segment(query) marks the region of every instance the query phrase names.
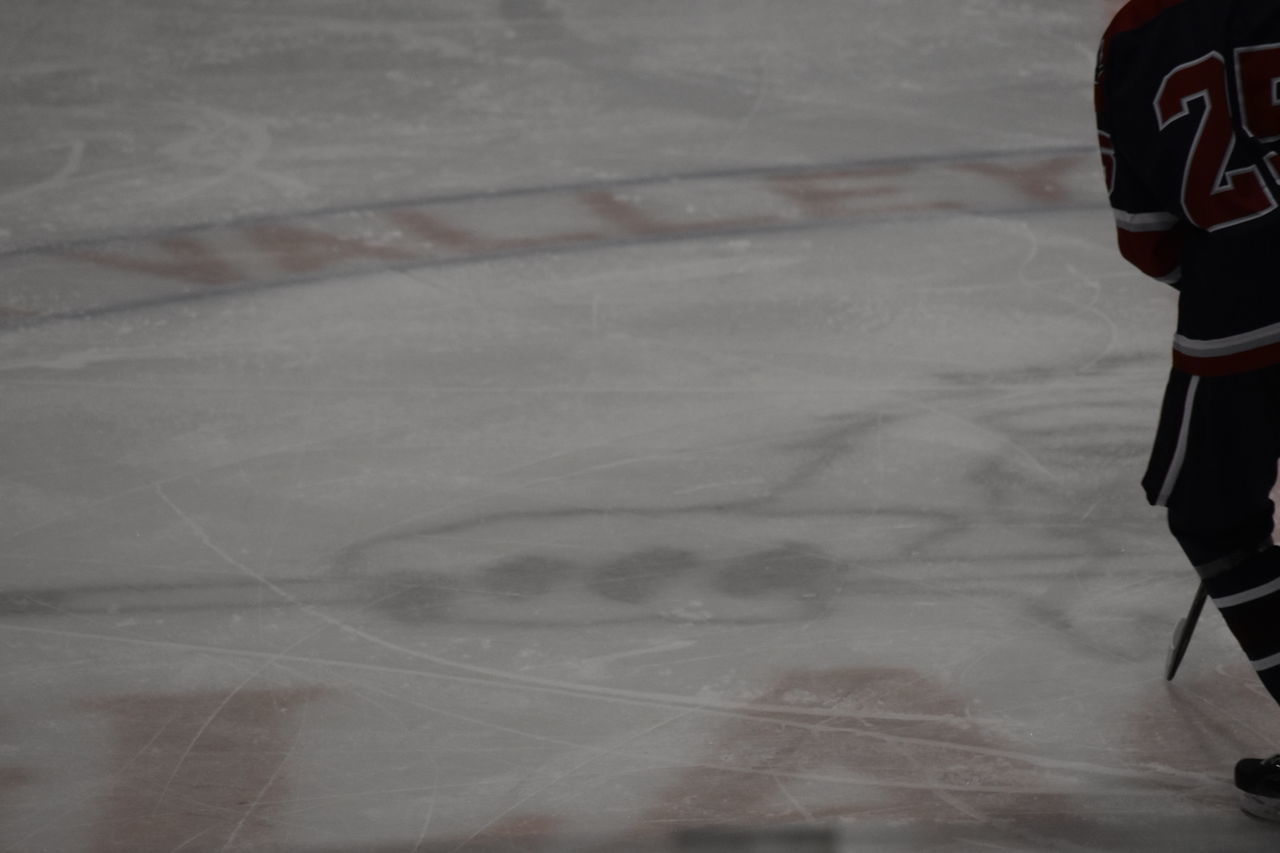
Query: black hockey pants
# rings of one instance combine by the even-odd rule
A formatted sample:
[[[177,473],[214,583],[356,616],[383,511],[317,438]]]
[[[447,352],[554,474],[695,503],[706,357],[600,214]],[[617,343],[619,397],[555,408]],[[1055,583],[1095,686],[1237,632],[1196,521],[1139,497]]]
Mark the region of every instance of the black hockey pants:
[[[1168,382],[1157,435],[1143,485],[1152,504],[1167,507],[1169,528],[1205,583],[1211,597],[1272,696],[1280,703],[1280,549],[1272,544],[1275,507],[1269,495],[1276,481],[1280,450],[1280,370],[1279,366],[1248,373],[1217,377],[1196,377],[1174,370]]]

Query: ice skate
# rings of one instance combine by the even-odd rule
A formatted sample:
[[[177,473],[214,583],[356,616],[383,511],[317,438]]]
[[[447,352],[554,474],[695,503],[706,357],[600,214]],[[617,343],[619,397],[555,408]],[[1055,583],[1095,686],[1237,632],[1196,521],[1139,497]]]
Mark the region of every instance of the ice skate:
[[[1280,822],[1280,754],[1267,759],[1244,759],[1237,763],[1235,770],[1235,783],[1241,794],[1241,807],[1246,813],[1265,820]]]

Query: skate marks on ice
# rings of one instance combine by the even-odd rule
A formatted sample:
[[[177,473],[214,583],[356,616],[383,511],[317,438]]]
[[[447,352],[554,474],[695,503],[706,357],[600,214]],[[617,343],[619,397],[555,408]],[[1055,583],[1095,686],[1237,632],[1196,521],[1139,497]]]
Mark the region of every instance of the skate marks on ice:
[[[722,423],[699,434],[656,434],[642,454],[635,444],[579,450],[495,480],[489,496],[434,512],[435,520],[401,523],[342,548],[327,574],[270,578],[279,592],[264,596],[261,578],[245,572],[194,581],[14,588],[0,592],[0,613],[7,617],[253,610],[304,605],[342,611],[353,607],[401,624],[463,624],[537,628],[646,623],[785,624],[825,618],[853,596],[890,596],[932,586],[937,594],[992,595],[1008,606],[1021,607],[1008,580],[1027,571],[1052,577],[1066,563],[1073,585],[1088,579],[1089,563],[1109,557],[1122,543],[1087,516],[1115,512],[1111,490],[1118,463],[1137,458],[1146,432],[1132,425],[1142,404],[1120,389],[1073,390],[1068,404],[1055,395],[959,388],[924,401],[870,402],[875,411],[799,419],[772,416],[724,435]],[[203,492],[233,485],[250,498],[258,488],[234,467],[208,475],[206,488],[184,488],[184,505],[200,507]],[[1027,616],[1043,622],[1052,614],[1041,609]]]
[[[647,819],[713,825],[745,821],[814,822],[838,820],[850,849],[945,850],[984,847],[1026,850],[1161,850],[1143,839],[1171,800],[1222,810],[1225,779],[1189,768],[1142,760],[1143,755],[1085,746],[1078,760],[1052,760],[1033,753],[1002,728],[969,716],[967,703],[957,692],[916,671],[871,668],[796,672],[786,675],[758,702],[763,705],[909,707],[934,716],[933,720],[827,720],[817,724],[787,718],[784,712],[726,722],[708,751],[718,759],[689,768],[664,794],[665,803],[645,815]],[[1188,835],[1235,849],[1231,842],[1199,827]],[[897,828],[877,846],[861,847],[877,838],[887,825]]]
[[[183,849],[261,849],[274,839],[282,807],[293,799],[291,774],[285,769],[298,745],[307,705],[323,698],[329,688],[316,687],[297,689],[243,689],[228,693],[131,695],[84,701],[83,709],[109,721],[111,789],[100,801],[99,831],[92,832],[92,852]]]
[[[941,851],[959,843],[1023,850],[1155,850],[1141,840],[1145,820],[1181,821],[1159,813],[1172,799],[1212,826],[1214,811],[1200,809],[1195,793],[1223,783],[1199,773],[1148,765],[1138,769],[1113,754],[1106,763],[1047,759],[967,713],[964,698],[916,671],[875,668],[792,671],[742,707],[688,711],[617,709],[609,726],[575,702],[472,685],[434,683],[416,690],[391,686],[414,676],[371,668],[347,673],[321,688],[264,686],[248,679],[229,692],[111,695],[48,711],[60,723],[70,714],[86,716],[102,737],[70,763],[103,762],[109,784],[86,797],[37,798],[42,789],[30,769],[10,768],[12,837],[37,850],[56,842],[93,852],[182,848],[312,852],[345,850],[343,838],[359,838],[359,850],[467,851],[663,850],[686,829],[836,824],[851,844],[880,839],[886,850]],[[914,719],[879,713],[885,708],[914,707]],[[305,681],[307,666],[293,666],[279,674]],[[1234,830],[1217,850],[1234,850]],[[61,809],[57,824],[36,818]]]
[[[1073,636],[1099,660],[1115,662],[1135,653],[1115,635],[1072,620],[1083,612],[1128,616],[1100,590],[1149,582],[1142,572],[1108,581],[1120,545],[1113,486],[1146,438],[1143,409],[1125,384],[1045,374],[948,378],[940,389],[859,394],[860,411],[815,415],[802,406],[739,426],[662,431],[536,461],[486,483],[485,496],[394,523],[381,522],[334,555],[328,573],[280,579],[254,559],[227,556],[224,571],[243,567],[243,579],[188,585],[167,583],[9,593],[2,628],[65,645],[138,649],[140,660],[120,669],[160,672],[153,658],[166,651],[191,654],[199,674],[210,659],[324,683],[329,694],[305,702],[307,718],[336,702],[354,702],[362,710],[322,738],[294,728],[277,769],[287,775],[321,751],[335,771],[252,779],[265,794],[256,806],[194,828],[254,850],[342,851],[339,824],[362,827],[363,839],[390,837],[386,850],[557,850],[563,835],[590,834],[593,817],[650,834],[705,819],[740,825],[760,818],[715,793],[725,791],[776,821],[848,819],[855,840],[942,850],[958,836],[1002,849],[1077,850],[1086,831],[1117,843],[1100,849],[1145,849],[1132,824],[1156,813],[1166,840],[1169,810],[1209,784],[1202,769],[1139,768],[1112,753],[1093,761],[1055,759],[1007,720],[972,716],[965,696],[910,667],[818,670],[774,677],[759,653],[773,633],[725,653],[703,642],[713,631],[795,629],[785,640],[803,646],[807,629],[835,625],[859,601],[885,610],[931,595]],[[465,660],[456,656],[511,628],[519,641],[622,625],[658,627],[647,635],[615,635],[594,657],[577,652],[575,678],[546,676],[537,659],[505,659],[503,645]],[[215,514],[199,511],[205,486],[237,484],[246,499],[268,479],[243,476],[259,459],[193,477],[169,506],[170,521],[198,553],[227,540]],[[467,762],[507,762],[475,785],[450,789],[395,755],[423,737],[426,716]],[[291,646],[276,635],[207,631],[255,614],[259,624],[311,615],[318,642]],[[351,773],[353,731],[368,730],[372,707],[392,733],[386,764]],[[671,687],[608,668],[648,653],[676,670]],[[564,732],[560,720],[626,716],[626,724],[596,739]],[[442,644],[452,626],[490,628],[470,648]],[[706,669],[751,660],[750,673],[708,684]],[[146,638],[172,637],[170,606],[197,640],[186,646]],[[512,768],[529,740],[554,753]],[[848,654],[868,639],[866,624],[850,621]],[[706,667],[682,669],[676,656],[712,656]],[[334,815],[317,833],[317,812]],[[134,624],[110,627],[106,615]]]
[[[520,474],[521,485],[508,490],[494,483],[495,500],[510,506],[566,502],[563,509],[513,509],[490,513],[474,507],[458,506],[451,513],[465,519],[433,525],[402,525],[349,546],[334,557],[330,575],[306,578],[270,578],[281,594],[264,598],[258,570],[187,584],[86,585],[79,588],[7,590],[0,608],[9,617],[105,613],[132,614],[306,605],[342,607],[372,606],[375,612],[410,625],[434,622],[556,627],[581,621],[567,605],[560,616],[539,621],[534,611],[541,600],[587,596],[597,623],[650,618],[661,612],[648,608],[672,586],[697,587],[696,593],[732,601],[782,599],[759,610],[758,619],[807,619],[822,613],[821,596],[836,594],[842,566],[819,548],[789,541],[737,547],[738,553],[714,557],[706,555],[696,515],[738,514],[767,518],[771,495],[706,504],[707,482],[721,481],[716,491],[760,491],[765,469],[785,480],[811,478],[813,463],[778,460],[758,465],[761,475],[728,483],[720,473],[737,469],[739,462],[774,441],[756,436],[749,446],[725,449],[716,438],[711,446],[677,447],[639,457],[625,447],[617,463],[598,464],[593,451],[576,451],[555,464],[568,464],[573,473],[549,475],[533,470]],[[817,452],[817,469],[825,467],[825,458],[843,455],[851,436],[882,420],[878,416],[861,425],[861,418],[841,419],[799,442],[832,445]],[[435,541],[474,537],[493,558],[437,554]],[[620,505],[581,509],[573,499],[599,489],[619,495]],[[176,516],[205,549],[219,536],[207,530],[192,530],[190,511]],[[545,531],[532,540],[548,538],[567,547],[529,551],[529,528]],[[672,476],[697,486],[670,505]],[[198,506],[201,492],[187,489],[182,503]],[[582,559],[594,540],[605,555]],[[811,457],[814,450],[801,445],[785,452]],[[683,617],[672,611],[671,619],[708,620],[690,611]],[[38,530],[30,536],[45,542],[49,531]],[[223,475],[235,479],[234,467]],[[12,545],[22,547],[21,534]]]
[[[452,507],[438,522],[405,524],[346,547],[327,576],[261,579],[255,576],[53,589],[9,589],[0,598],[3,620],[10,627],[66,617],[134,626],[114,633],[142,637],[167,634],[162,622],[174,613],[245,616],[257,611],[272,619],[291,610],[313,615],[372,649],[398,650],[453,672],[463,663],[443,654],[423,658],[413,630],[458,626],[537,630],[551,643],[558,628],[651,627],[665,635],[678,626],[802,626],[846,617],[849,607],[914,600],[953,601],[1065,640],[1102,663],[1132,658],[1131,639],[1165,634],[1160,613],[1089,589],[1116,569],[1101,567],[1118,545],[1093,524],[1054,521],[1042,504],[1058,505],[1067,486],[1080,491],[1078,506],[1093,506],[1092,491],[1109,485],[1078,473],[1101,468],[1080,463],[1082,452],[1114,454],[1115,427],[1106,428],[1090,443],[1082,414],[1069,446],[1060,441],[1061,416],[1048,401],[1013,397],[966,435],[957,429],[963,420],[910,406],[903,411],[827,418],[781,440],[776,425],[764,424],[730,440],[716,430],[710,447],[688,437],[666,438],[663,452],[602,465],[598,453],[567,460],[570,474],[536,469],[479,505]],[[683,486],[722,482],[745,465],[765,479],[728,488],[751,494],[709,500]],[[913,456],[916,469],[967,484],[952,493],[898,484],[906,472],[890,470]],[[624,657],[654,644],[612,644],[595,655]],[[530,660],[512,660],[479,675],[507,679]],[[916,440],[939,432],[938,417],[950,430],[948,445]],[[1098,405],[1124,405],[1121,395],[1105,395]],[[575,682],[554,682],[559,689],[580,690]],[[1038,446],[1042,438],[1054,440],[1053,452]],[[586,495],[601,496],[592,507],[581,502]],[[1009,431],[1010,440],[996,440],[996,429]],[[1141,572],[1128,586],[1150,583]],[[1122,614],[1124,631],[1109,624]],[[583,675],[600,665],[582,662]],[[974,453],[975,446],[1006,452]]]
[[[637,47],[619,43],[601,44],[579,36],[566,19],[564,11],[546,0],[499,0],[498,9],[502,21],[511,27],[516,35],[510,49],[532,62],[549,60],[567,64],[582,72],[605,91],[616,106],[640,109],[653,108],[686,112],[702,119],[708,116],[723,120],[740,119],[751,114],[761,98],[759,83],[745,91],[719,74],[700,75],[676,70],[647,71],[635,66]]]
[[[794,671],[743,709],[622,717],[625,730],[601,731],[596,723],[574,733],[549,721],[574,712],[560,699],[510,693],[505,701],[473,686],[436,684],[427,692],[388,687],[394,672],[368,669],[319,688],[271,688],[249,678],[229,692],[115,694],[48,709],[51,721],[81,715],[105,734],[102,746],[82,750],[48,780],[27,767],[8,768],[11,837],[38,850],[51,843],[99,852],[154,849],[331,850],[354,826],[365,850],[371,839],[388,839],[385,849],[438,850],[555,849],[577,825],[600,835],[598,814],[608,813],[615,843],[657,841],[680,827],[769,825],[842,820],[860,826],[892,825],[977,830],[1000,825],[999,836],[1028,834],[1016,821],[1069,812],[1073,793],[1105,790],[1111,803],[1197,785],[1198,775],[1124,770],[1034,757],[964,713],[964,703],[913,671],[873,670]],[[97,761],[105,764],[107,785],[85,797],[45,797],[44,786]],[[501,754],[539,758],[513,787]],[[884,707],[914,706],[923,713],[911,720],[876,713]],[[456,782],[441,776],[437,761],[454,761]],[[346,775],[317,770],[339,760],[347,765]],[[379,761],[396,752],[417,761]],[[426,823],[407,832],[414,813]]]
[[[759,671],[715,684],[680,660],[709,654],[714,670],[757,654],[752,644],[725,655],[705,632],[831,625],[860,599],[890,609],[928,593],[1078,638],[1098,661],[1115,662],[1135,653],[1116,635],[1073,620],[1085,614],[1144,618],[1148,611],[1086,587],[1142,587],[1144,574],[1110,580],[1088,562],[1115,556],[1116,536],[1082,518],[1112,493],[1117,464],[1138,440],[1132,395],[1102,386],[1090,397],[998,387],[965,389],[860,414],[760,423],[731,432],[652,435],[643,455],[633,443],[546,461],[494,486],[491,496],[354,542],[335,557],[330,577],[270,581],[285,596],[267,595],[261,581],[8,594],[3,624],[9,637],[137,652],[139,660],[120,669],[157,673],[156,655],[183,654],[200,674],[215,660],[242,673],[229,693],[205,688],[172,737],[134,701],[116,696],[77,706],[129,717],[129,756],[149,731],[169,758],[151,784],[123,774],[130,787],[166,793],[146,805],[107,793],[82,820],[106,813],[121,827],[152,825],[123,809],[152,809],[184,790],[221,716],[237,720],[238,697],[277,675],[325,686],[270,734],[275,758],[244,778],[258,789],[215,816],[198,810],[185,828],[245,850],[338,851],[343,826],[360,827],[363,850],[558,851],[568,838],[604,833],[616,841],[582,849],[624,849],[685,825],[842,821],[847,838],[892,849],[949,850],[956,839],[1013,850],[1149,849],[1175,825],[1197,840],[1211,827],[1223,835],[1214,851],[1248,850],[1222,795],[1226,780],[1213,772],[1222,744],[1163,758],[1158,738],[1186,731],[1178,719],[1103,720],[1135,734],[1119,750],[1095,744],[1086,758],[1038,743],[1011,718],[974,716],[966,695],[911,667]],[[656,625],[656,633],[614,637],[591,662],[578,650],[577,679],[551,677],[496,647],[482,657],[455,658],[438,629],[472,625],[552,636],[539,628],[591,629],[587,611],[601,627]],[[269,609],[322,613],[332,633],[254,652],[226,640],[201,643],[203,614],[244,616]],[[434,780],[431,764],[379,759],[403,751],[416,756],[446,741],[478,776],[455,789]],[[609,666],[636,663],[647,651],[674,672],[659,682],[696,687],[683,695]],[[144,639],[172,634],[140,616],[184,607],[182,623],[197,639],[188,645]],[[24,803],[38,762],[6,769],[12,797]],[[377,731],[385,746],[353,773],[358,731]],[[135,626],[110,634],[101,615],[135,616]],[[866,624],[852,621],[849,654],[869,640]],[[187,700],[173,695],[155,703],[169,720]],[[263,745],[234,742],[222,754],[251,753]],[[76,619],[45,628],[37,613]]]
[[[636,620],[728,624],[806,621],[823,617],[843,593],[852,566],[809,538],[805,526],[846,518],[840,507],[788,506],[788,500],[817,487],[851,457],[884,420],[881,415],[827,417],[822,424],[781,439],[763,424],[732,436],[652,436],[654,446],[639,456],[634,446],[573,454],[522,471],[518,483],[474,504],[446,510],[439,521],[404,524],[349,546],[337,557],[333,569],[340,579],[369,578],[390,594],[386,607],[399,620],[461,619],[527,626],[597,625]]]
[[[249,578],[182,583],[81,586],[71,589],[13,589],[0,593],[0,618],[31,616],[111,615],[124,618],[150,614],[277,608],[297,604],[343,608],[366,605],[394,621],[414,625],[436,622],[482,626],[545,628],[649,622],[655,619],[732,624],[762,624],[818,618],[829,610],[821,595],[838,589],[848,568],[831,556],[800,543],[784,543],[777,547],[735,557],[706,557],[694,551],[662,547],[634,552],[596,564],[530,554],[499,560],[465,576],[419,569],[386,569],[387,553],[373,554],[382,568],[360,568],[365,579],[301,579],[272,581],[286,594],[284,599],[263,600],[260,585]],[[536,605],[557,598],[556,615]],[[588,613],[574,612],[584,602],[596,608]],[[715,609],[706,609],[704,600],[715,600]],[[362,565],[357,555],[351,565]]]
[[[604,779],[585,771],[591,785],[630,803],[635,799],[631,786],[654,774],[662,780],[630,830],[593,850],[705,827],[832,826],[848,850],[954,850],[969,845],[1024,850],[1161,849],[1144,843],[1142,822],[1159,801],[1222,782],[1204,774],[1148,765],[1134,771],[1122,763],[1055,760],[1038,756],[985,721],[969,716],[963,697],[916,671],[880,668],[848,668],[789,672],[737,713],[718,714],[708,738],[706,719],[685,716],[672,719],[610,751],[611,759],[623,765],[636,758],[659,765]],[[544,799],[571,803],[572,794],[543,789],[519,804],[532,809]],[[877,715],[881,707],[911,707],[920,713],[913,718]],[[472,849],[472,843],[489,840],[484,832],[457,848],[432,845],[425,849]],[[563,775],[553,787],[576,788],[575,779]],[[884,846],[861,847],[872,840]],[[536,810],[527,819],[537,825]]]
[[[346,547],[334,564],[335,575],[347,582],[364,577],[386,596],[376,609],[400,622],[566,627],[631,623],[784,624],[845,618],[852,603],[918,597],[960,600],[1062,635],[1090,657],[1129,659],[1133,641],[1163,617],[1140,608],[1124,612],[1126,631],[1101,633],[1086,622],[1114,582],[1127,588],[1110,606],[1130,607],[1131,591],[1153,581],[1141,568],[1130,578],[1115,559],[1128,543],[1115,481],[1130,476],[1147,437],[1134,415],[1145,404],[1123,388],[1102,387],[1069,395],[955,389],[928,403],[902,402],[876,406],[876,412],[825,417],[790,432],[777,426],[717,435],[711,447],[687,438],[648,456],[587,454],[525,472],[522,480],[485,499],[435,513],[437,519],[403,524]],[[736,484],[730,477],[745,469],[754,477]],[[1101,512],[1111,523],[1098,526],[1090,517]]]

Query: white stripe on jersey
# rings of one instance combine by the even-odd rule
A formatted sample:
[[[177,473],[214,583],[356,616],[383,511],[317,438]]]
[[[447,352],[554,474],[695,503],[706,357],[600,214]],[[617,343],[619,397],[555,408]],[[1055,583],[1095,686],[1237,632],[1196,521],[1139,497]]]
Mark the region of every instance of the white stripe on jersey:
[[[1117,228],[1136,233],[1166,231],[1173,229],[1180,220],[1175,216],[1166,212],[1133,213],[1113,208]]]
[[[1197,389],[1200,380],[1200,376],[1193,376],[1188,387],[1180,430],[1175,451],[1162,487],[1156,502],[1157,506],[1166,507],[1181,471],[1186,456],[1190,425]]]
[[[1236,354],[1271,344],[1280,342],[1280,322],[1251,331],[1218,339],[1202,340],[1188,338],[1182,335],[1175,335],[1174,348],[1178,351],[1190,356],[1199,357],[1216,357]]]

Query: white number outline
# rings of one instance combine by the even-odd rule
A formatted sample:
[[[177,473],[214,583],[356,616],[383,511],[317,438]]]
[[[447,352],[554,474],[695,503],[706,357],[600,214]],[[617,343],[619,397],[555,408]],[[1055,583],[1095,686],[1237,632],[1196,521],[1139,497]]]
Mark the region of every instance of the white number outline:
[[[1244,76],[1241,61],[1242,56],[1269,50],[1273,51],[1280,50],[1280,42],[1246,47],[1240,47],[1235,50],[1235,70],[1237,85],[1237,95],[1242,126],[1248,136],[1263,142],[1271,142],[1280,140],[1280,134],[1268,137],[1264,137],[1254,132],[1251,125],[1248,107],[1245,98]],[[1272,106],[1280,109],[1280,76],[1269,78]]]
[[[1227,62],[1219,51],[1211,51],[1198,58],[1176,66],[1165,75],[1153,101],[1153,107],[1161,132],[1177,121],[1191,116],[1191,103],[1196,100],[1204,101],[1204,109],[1184,167],[1180,198],[1184,212],[1191,223],[1207,231],[1212,232],[1239,225],[1270,214],[1279,207],[1259,168],[1252,165],[1228,172],[1227,167],[1235,151],[1237,140],[1229,118],[1229,93],[1226,78]],[[1200,154],[1202,139],[1211,119],[1226,121],[1231,131],[1226,150],[1219,164],[1207,198],[1200,200],[1209,205],[1219,196],[1237,190],[1236,178],[1247,175],[1252,176],[1269,202],[1266,208],[1243,216],[1219,222],[1203,223],[1197,220],[1188,201],[1192,168],[1205,156]],[[1207,89],[1201,89],[1179,99],[1181,110],[1167,117],[1162,113],[1161,104],[1169,84],[1181,72],[1215,59],[1222,73],[1222,86],[1218,94],[1226,94],[1228,102],[1220,106],[1228,109],[1226,117],[1215,114],[1214,93]]]

